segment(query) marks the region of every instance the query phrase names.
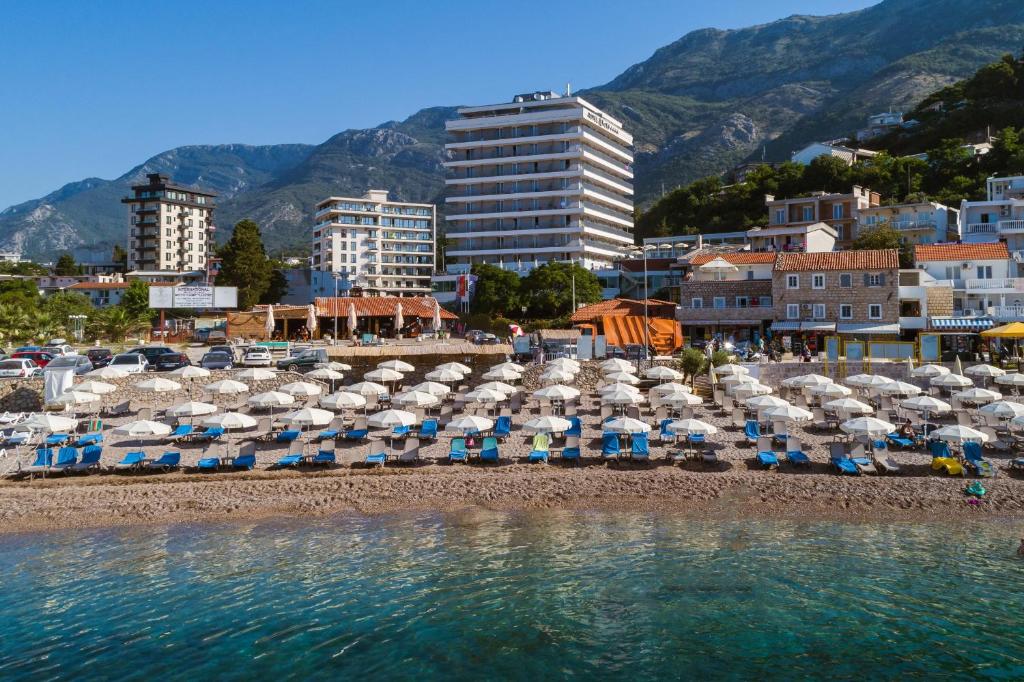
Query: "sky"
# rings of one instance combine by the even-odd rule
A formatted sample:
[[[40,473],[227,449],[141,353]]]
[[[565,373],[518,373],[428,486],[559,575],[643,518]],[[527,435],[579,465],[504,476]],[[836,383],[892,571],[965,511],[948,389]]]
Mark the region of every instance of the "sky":
[[[692,30],[706,27],[739,28],[797,14],[831,14],[864,8],[878,0],[661,0],[515,0],[378,0],[371,2],[312,0],[223,0],[156,2],[117,0],[5,0],[0,33],[0,208],[43,196],[66,183],[90,177],[116,178],[155,154],[180,145],[234,143],[319,143],[338,132],[404,118],[425,106],[500,103],[516,93],[544,89],[563,90],[568,82],[576,89],[600,85]]]

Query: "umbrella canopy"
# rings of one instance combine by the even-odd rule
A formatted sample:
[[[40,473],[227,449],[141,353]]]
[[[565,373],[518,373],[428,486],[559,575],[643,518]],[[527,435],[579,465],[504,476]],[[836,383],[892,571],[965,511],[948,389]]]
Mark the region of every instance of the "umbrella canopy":
[[[122,425],[113,429],[114,434],[132,437],[153,436],[159,436],[168,435],[172,430],[170,425],[160,422],[149,420],[137,420]]]
[[[245,384],[238,381],[228,379],[224,379],[204,386],[203,389],[205,392],[217,395],[235,395],[249,391],[249,387]]]
[[[439,368],[425,374],[425,379],[436,382],[453,383],[462,380],[464,376],[462,373],[449,368]]]
[[[135,389],[143,392],[154,393],[160,393],[177,391],[182,389],[181,384],[161,377],[155,377],[134,384]]]
[[[366,398],[358,394],[345,391],[340,391],[321,398],[319,402],[322,407],[335,410],[352,409],[362,407],[366,405]]]
[[[635,394],[639,394],[640,390],[634,386],[622,383],[612,383],[604,386],[599,389],[598,390],[599,395],[604,395],[616,391],[626,391]]]
[[[275,330],[275,321],[273,305],[268,305],[264,325],[264,331],[267,338],[272,338]]]
[[[1000,419],[1011,419],[1017,417],[1024,416],[1024,404],[1008,401],[1002,400],[990,403],[979,408],[980,413],[993,416]]]
[[[494,421],[487,418],[474,415],[462,415],[452,420],[445,426],[445,430],[454,432],[465,433],[486,431],[494,427]]]
[[[298,381],[285,384],[277,388],[280,392],[285,393],[294,397],[307,396],[305,397],[322,395],[323,391],[321,385],[303,381]]]
[[[740,384],[744,384],[759,383],[757,378],[750,376],[747,374],[728,374],[720,382],[723,386],[728,387]]]
[[[380,429],[389,429],[399,426],[410,426],[416,423],[416,414],[404,410],[388,409],[373,414],[367,419],[367,423],[370,427]]]
[[[324,367],[325,368],[319,368],[309,372],[306,377],[320,380],[337,381],[345,378],[341,372]]]
[[[951,404],[928,395],[924,395],[911,398],[901,401],[900,406],[906,409],[933,414],[943,414],[951,410]]]
[[[850,386],[861,388],[876,388],[893,382],[893,380],[887,377],[875,374],[859,374],[850,376],[845,379],[845,383]]]
[[[717,278],[720,280],[725,273],[738,271],[738,267],[721,257],[717,257],[712,260],[698,267],[699,271],[706,272],[715,273]]]
[[[790,405],[789,401],[770,395],[761,395],[749,398],[745,400],[745,404],[748,408],[758,410],[765,410],[769,408],[781,407]]]
[[[621,388],[601,394],[601,401],[608,404],[617,405],[633,405],[645,402],[646,398],[637,391],[629,391]]]
[[[327,363],[327,368],[336,371],[343,372],[347,371],[351,371],[352,367],[348,364],[335,361],[331,361]]]
[[[440,313],[440,307],[439,303],[435,298],[434,304],[434,308],[432,318],[432,328],[435,330],[440,330],[442,327],[442,323]]]
[[[891,423],[872,417],[860,417],[848,420],[840,424],[840,429],[845,432],[855,436],[860,436],[879,437],[893,432],[896,427]]]
[[[953,397],[963,402],[968,402],[978,404],[983,404],[992,402],[1002,399],[1002,394],[998,392],[982,388],[975,387],[970,389],[954,393]]]
[[[545,367],[556,367],[562,369],[566,369],[570,371],[577,372],[579,371],[581,367],[580,363],[572,359],[563,357],[552,360],[545,363]]]
[[[395,309],[394,320],[394,324],[396,332],[401,330],[404,327],[405,323],[403,312],[403,307],[401,303],[402,302],[398,302]]]
[[[315,306],[309,303],[307,312],[306,325],[308,331],[312,334],[317,329],[318,323]]]
[[[669,395],[675,393],[692,393],[692,388],[683,384],[675,382],[669,382],[657,385],[650,389],[650,392],[659,395]]]
[[[510,381],[519,380],[521,377],[521,372],[508,367],[498,367],[487,371],[483,375],[484,379],[499,381]]]
[[[1024,374],[1015,372],[1005,374],[994,379],[995,383],[1002,386],[1019,387],[1024,387]]]
[[[603,430],[618,433],[634,434],[637,433],[646,433],[651,431],[651,426],[644,422],[630,417],[619,417],[604,423]]]
[[[615,372],[628,372],[633,369],[633,365],[629,362],[620,358],[614,358],[603,361],[599,366],[602,372],[606,373]]]
[[[791,388],[811,388],[815,386],[834,384],[834,382],[831,378],[818,374],[811,373],[792,377],[782,381],[782,385]]]
[[[389,382],[391,383],[401,381],[404,377],[403,373],[390,369],[382,368],[378,368],[364,373],[363,378],[366,380],[378,382]]]
[[[572,424],[569,420],[560,417],[552,416],[542,416],[528,421],[523,425],[523,429],[529,433],[562,433],[571,428]]]
[[[188,379],[203,378],[211,376],[210,370],[202,367],[189,365],[173,370],[168,374],[179,377],[182,379]]]
[[[981,332],[981,336],[991,338],[1010,338],[1019,339],[1024,338],[1024,323],[1018,322],[1013,322],[1008,324],[992,328]]]
[[[705,435],[703,436],[715,435],[718,431],[717,427],[703,421],[695,419],[683,419],[670,422],[667,427],[674,433],[685,435]]]
[[[824,408],[838,413],[855,414],[873,414],[874,408],[867,404],[858,400],[850,398],[840,398],[840,399],[829,401],[823,405]]]
[[[966,388],[974,385],[972,380],[959,374],[951,373],[931,378],[930,381],[931,385],[935,386],[951,388]]]
[[[482,384],[476,388],[481,389],[488,389],[501,392],[510,395],[519,391],[518,387],[499,381],[491,381]]]
[[[373,382],[365,381],[348,386],[346,390],[363,396],[377,396],[386,395],[390,392],[386,386]]]
[[[948,425],[931,432],[930,437],[940,439],[947,442],[954,443],[972,442],[983,443],[987,442],[989,438],[985,433],[972,428],[957,424],[955,425]]]
[[[416,369],[414,366],[406,362],[395,359],[381,362],[375,366],[380,369],[387,369],[402,373],[405,372],[412,372]]]
[[[449,394],[451,390],[449,387],[443,384],[431,381],[426,381],[412,387],[412,390],[419,391],[442,397]]]
[[[627,372],[614,372],[606,374],[606,379],[614,382],[630,384],[631,385],[635,385],[639,384],[641,380],[637,377]]]
[[[274,371],[262,368],[250,368],[237,372],[235,375],[236,379],[248,381],[264,381],[274,379],[276,375]]]
[[[463,375],[467,375],[471,374],[472,370],[469,366],[456,362],[449,362],[438,365],[435,369],[440,370],[448,370]]]
[[[951,373],[949,369],[941,365],[931,364],[926,364],[914,369],[910,372],[913,377],[924,378],[929,378],[929,379]]]
[[[85,376],[101,379],[113,379],[128,377],[128,373],[122,370],[110,366],[106,366],[101,368],[92,370],[86,373]]]
[[[674,407],[691,407],[703,404],[703,399],[700,397],[691,393],[679,392],[664,395],[660,400],[661,404],[667,404]]]
[[[554,384],[542,388],[531,394],[535,397],[550,400],[561,400],[561,401],[573,399],[580,395],[580,391],[571,387],[559,384]]]
[[[493,366],[491,369],[509,369],[516,372],[521,373],[525,371],[525,367],[519,364],[510,361],[506,361]]]
[[[48,404],[69,405],[80,405],[89,404],[101,400],[101,396],[97,394],[77,389],[77,387],[67,391],[51,400]]]
[[[1014,427],[1019,430],[1020,428],[1024,427],[1024,417],[1016,417],[1010,420],[1010,426]]]
[[[247,414],[236,412],[224,412],[226,413],[216,414],[209,416],[203,420],[203,425],[210,427],[219,427],[228,430],[237,430],[255,427],[257,424],[257,420]]]
[[[218,407],[213,404],[195,401],[190,401],[175,406],[167,410],[167,414],[176,417],[188,417],[201,416],[211,414],[217,411]]]
[[[51,414],[41,413],[36,413],[31,415],[25,420],[19,423],[15,426],[15,430],[20,431],[29,431],[45,433],[58,433],[69,432],[75,429],[78,424],[78,420],[68,417]]]
[[[879,393],[884,395],[907,396],[916,396],[923,392],[921,388],[910,383],[899,381],[889,381],[891,382],[877,386],[875,390]]]
[[[954,367],[951,373],[963,376],[963,369],[961,360],[959,355],[956,355],[954,362]]]
[[[773,389],[766,385],[758,383],[744,383],[736,386],[732,391],[733,396],[739,399],[744,399],[756,396],[766,395],[772,393]]]
[[[289,394],[278,391],[267,391],[250,396],[247,401],[247,404],[256,408],[265,409],[290,406],[295,403],[295,398]]]
[[[813,395],[819,396],[823,398],[840,398],[849,396],[853,393],[852,389],[837,383],[813,386],[807,390]]]
[[[468,401],[478,403],[494,403],[504,401],[508,399],[508,394],[503,392],[490,389],[479,388],[468,392],[465,397]]]
[[[540,380],[546,383],[556,383],[571,382],[575,380],[575,373],[569,370],[557,368],[550,368],[540,375]]]
[[[327,410],[306,407],[280,416],[280,422],[291,426],[310,427],[327,426],[334,418],[334,413]]]
[[[718,379],[728,376],[741,375],[748,375],[749,371],[747,368],[739,365],[729,363],[731,364],[724,364],[713,368],[712,371]]]
[[[88,380],[73,387],[73,390],[83,391],[99,395],[109,394],[117,390],[117,386],[105,382],[94,380]]]
[[[967,368],[964,372],[965,375],[983,378],[995,378],[1006,374],[1006,371],[1000,368],[986,364],[979,364]]]
[[[348,314],[348,326],[350,334],[354,334],[358,326],[358,318],[355,307],[354,302],[350,302]]]
[[[767,409],[764,413],[765,417],[773,421],[779,421],[795,423],[805,422],[809,421],[813,418],[813,414],[809,411],[792,405],[785,405]]]
[[[392,401],[399,405],[410,407],[431,407],[440,403],[440,398],[434,394],[413,390],[396,395]]]

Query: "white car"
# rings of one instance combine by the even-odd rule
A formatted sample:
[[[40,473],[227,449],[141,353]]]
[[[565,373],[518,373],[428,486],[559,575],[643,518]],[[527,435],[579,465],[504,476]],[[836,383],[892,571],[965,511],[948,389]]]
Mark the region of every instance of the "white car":
[[[273,363],[272,355],[269,349],[261,346],[255,346],[247,350],[243,356],[242,365],[249,367],[270,367]]]
[[[37,375],[42,370],[31,360],[22,358],[20,359],[17,358],[0,361],[0,377],[29,377]]]
[[[50,353],[55,356],[60,356],[73,355],[77,354],[75,348],[67,344],[51,344],[43,347],[42,351]]]
[[[145,356],[140,353],[124,353],[114,356],[109,365],[109,366],[123,371],[130,374],[139,373],[146,373],[148,366],[148,362]]]

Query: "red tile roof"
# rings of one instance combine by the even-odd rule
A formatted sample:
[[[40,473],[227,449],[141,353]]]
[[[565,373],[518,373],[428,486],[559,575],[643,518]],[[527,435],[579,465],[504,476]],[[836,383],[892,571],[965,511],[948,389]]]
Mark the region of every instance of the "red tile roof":
[[[579,309],[571,316],[571,322],[588,322],[604,316],[621,315],[643,315],[644,301],[621,298],[602,301]],[[648,299],[648,313],[652,315],[661,314],[662,309],[668,305],[673,313],[676,305],[674,302],[657,299]]]
[[[717,254],[713,253],[699,254],[690,259],[690,264],[694,266],[699,266],[720,258],[734,265],[765,264],[774,263],[776,256],[776,252],[734,252]]]
[[[946,244],[924,245],[915,245],[914,256],[915,262],[942,261],[998,260],[1009,258],[1009,252],[1005,242],[991,242],[989,243],[965,244],[950,243]]]
[[[326,317],[346,317],[349,313],[350,305],[354,304],[357,316],[364,317],[394,317],[399,301],[402,305],[403,317],[408,320],[414,317],[429,319],[433,317],[436,300],[432,297],[410,297],[374,296],[372,297],[317,297],[314,302],[319,316]],[[453,320],[458,319],[456,315],[441,307],[440,312],[441,319]]]
[[[894,249],[880,249],[878,250],[860,250],[829,252],[795,253],[778,253],[774,267],[774,271],[849,271],[899,269],[898,251]]]

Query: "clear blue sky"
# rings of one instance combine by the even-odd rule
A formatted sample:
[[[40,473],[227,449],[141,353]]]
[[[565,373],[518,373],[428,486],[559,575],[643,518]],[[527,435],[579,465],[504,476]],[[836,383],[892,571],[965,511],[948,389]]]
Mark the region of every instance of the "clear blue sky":
[[[600,85],[691,30],[704,27],[737,28],[796,14],[828,14],[867,7],[878,0],[720,0],[716,2],[635,0],[608,2],[601,0],[378,0],[370,2],[313,0],[181,0],[170,2],[8,0],[4,2],[0,44],[0,208],[43,195],[67,182],[90,177],[114,178],[158,152],[183,144],[321,142],[340,130],[404,118],[424,106],[498,102],[519,91]]]

